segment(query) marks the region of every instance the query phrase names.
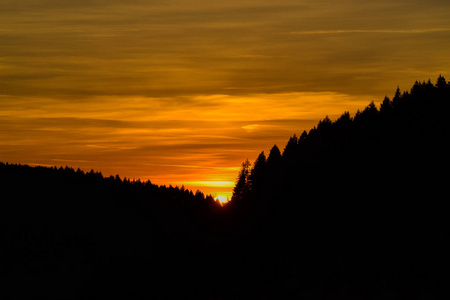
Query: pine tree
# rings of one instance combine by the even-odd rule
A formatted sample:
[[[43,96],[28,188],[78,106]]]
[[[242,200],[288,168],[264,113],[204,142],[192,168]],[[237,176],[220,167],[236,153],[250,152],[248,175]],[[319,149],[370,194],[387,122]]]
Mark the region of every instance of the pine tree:
[[[245,199],[248,194],[251,184],[249,180],[250,168],[251,165],[248,159],[247,159],[243,162],[242,167],[233,190],[233,194],[231,200],[237,202],[235,201],[240,202],[244,199]]]
[[[436,83],[436,87],[439,89],[444,89],[447,85],[447,83],[444,77],[440,74],[438,78]]]
[[[267,160],[267,164],[270,166],[276,165],[278,163],[282,156],[281,157],[281,153],[277,145],[274,145],[271,150],[269,154],[269,156]]]
[[[401,99],[401,92],[399,86],[397,86],[397,88],[395,92],[395,94],[393,98],[393,101],[396,101]]]
[[[295,133],[289,140],[284,149],[283,153],[283,157],[294,155],[298,144],[298,139]]]
[[[384,114],[385,113],[389,113],[392,109],[392,105],[391,101],[387,95],[384,99],[380,106],[380,112]]]
[[[265,169],[266,159],[264,152],[265,151],[262,151],[256,160],[250,173],[249,182],[250,180],[250,190],[258,190],[261,185],[264,169]]]

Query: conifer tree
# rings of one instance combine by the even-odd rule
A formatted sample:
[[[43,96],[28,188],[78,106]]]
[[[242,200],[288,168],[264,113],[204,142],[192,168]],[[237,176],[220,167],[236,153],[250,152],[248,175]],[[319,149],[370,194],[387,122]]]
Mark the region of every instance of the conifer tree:
[[[436,87],[439,89],[444,89],[447,85],[447,83],[444,77],[440,74],[438,78],[436,83]]]
[[[249,179],[251,186],[250,185],[250,190],[258,190],[261,184],[264,170],[265,169],[266,159],[264,152],[263,150],[259,155],[254,164],[252,170],[251,170]]]
[[[250,171],[250,167],[251,165],[248,159],[246,159],[243,163],[237,179],[236,184],[233,190],[232,201],[236,201],[239,202],[246,198],[247,195],[249,191],[249,188],[251,184],[249,180]]]
[[[384,99],[380,106],[380,112],[383,113],[387,113],[391,111],[392,109],[392,105],[391,101],[387,95]]]
[[[283,157],[289,156],[294,154],[298,144],[298,139],[295,133],[289,140],[284,149],[283,153]]]
[[[395,92],[395,94],[393,98],[393,102],[394,101],[400,100],[401,96],[401,92],[399,86],[397,86],[397,88]]]
[[[272,166],[278,163],[282,156],[281,157],[281,153],[277,145],[274,145],[271,150],[269,154],[269,156],[267,160],[267,164],[271,166]]]

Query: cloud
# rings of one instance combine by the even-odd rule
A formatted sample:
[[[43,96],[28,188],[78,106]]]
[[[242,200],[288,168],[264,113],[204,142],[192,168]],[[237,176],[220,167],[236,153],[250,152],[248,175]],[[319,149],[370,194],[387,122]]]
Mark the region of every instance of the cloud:
[[[346,34],[369,33],[393,34],[422,34],[426,33],[445,32],[450,32],[450,28],[432,28],[428,29],[358,29],[336,30],[320,30],[304,31],[300,31],[290,32],[290,34],[306,35],[327,34]]]
[[[321,93],[302,93],[256,94],[244,96],[232,95],[197,95],[190,99],[183,95],[184,105],[172,105],[181,102],[179,98],[166,98],[158,99],[142,97],[87,98],[82,101],[73,101],[42,98],[32,98],[2,97],[0,103],[0,137],[1,155],[11,161],[20,161],[21,157],[33,162],[54,163],[56,159],[76,162],[80,165],[87,166],[86,162],[120,168],[122,163],[137,164],[153,164],[157,161],[162,161],[164,166],[186,165],[203,166],[208,169],[226,166],[225,169],[240,163],[243,153],[251,158],[263,149],[274,143],[284,143],[289,136],[311,128],[318,120],[326,115],[337,115],[346,110],[355,111],[368,103],[370,98],[357,98],[347,95],[329,92]],[[165,102],[172,102],[169,110]],[[206,106],[202,103],[215,104]],[[154,171],[155,178],[159,171]]]
[[[308,130],[327,114],[333,119],[345,110],[354,113],[372,100],[381,101],[385,94],[393,93],[397,85],[408,87],[416,80],[425,80],[450,71],[450,32],[448,23],[449,3],[445,1],[352,1],[238,0],[220,1],[182,0],[152,1],[145,0],[119,1],[87,0],[83,1],[31,0],[3,0],[0,5],[0,151],[2,160],[48,164],[70,162],[75,166],[130,177],[148,178],[160,183],[195,181],[233,181],[236,174],[229,169],[239,165],[244,158],[254,159],[260,151],[269,149],[275,142],[282,148],[290,135]],[[180,166],[203,166],[204,169]]]
[[[3,42],[0,46],[2,73],[0,80],[2,88],[1,94],[20,96],[37,96],[64,99],[73,99],[96,96],[137,96],[154,97],[215,94],[223,92],[236,94],[274,93],[308,91],[325,91],[373,93],[388,86],[379,75],[391,71],[393,63],[398,71],[409,64],[418,71],[426,69],[415,58],[419,56],[430,74],[448,66],[449,61],[443,49],[448,49],[448,22],[445,14],[447,6],[440,1],[425,5],[415,1],[366,1],[358,3],[343,1],[339,3],[284,1],[275,3],[268,1],[228,1],[224,3],[197,1],[78,1],[41,1],[21,0],[2,2],[0,36]],[[367,73],[376,83],[364,81],[360,73]],[[391,34],[402,35],[402,41],[391,38]],[[404,74],[395,74],[395,80],[404,80]],[[432,52],[439,61],[423,54]],[[426,35],[441,35],[433,40]],[[397,57],[408,58],[399,64]],[[435,48],[438,38],[440,47]]]

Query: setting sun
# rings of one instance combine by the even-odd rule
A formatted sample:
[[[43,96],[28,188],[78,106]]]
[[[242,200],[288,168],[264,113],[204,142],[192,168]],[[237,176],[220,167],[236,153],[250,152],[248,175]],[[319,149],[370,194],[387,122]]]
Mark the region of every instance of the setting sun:
[[[229,202],[230,198],[229,200],[229,197],[223,196],[219,195],[221,196],[217,196],[214,198],[217,202],[218,201],[222,204],[224,204],[228,202]]]

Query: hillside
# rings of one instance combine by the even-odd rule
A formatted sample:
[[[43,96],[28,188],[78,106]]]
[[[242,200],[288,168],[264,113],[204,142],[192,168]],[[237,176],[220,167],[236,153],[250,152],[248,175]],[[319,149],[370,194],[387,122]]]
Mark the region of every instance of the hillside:
[[[140,273],[151,265],[156,287],[150,295],[158,295],[162,292],[161,281],[165,279],[164,274],[164,262],[168,259],[167,252],[181,241],[188,241],[203,233],[195,229],[203,222],[197,215],[213,214],[221,206],[210,196],[205,196],[199,190],[195,193],[176,187],[156,186],[149,182],[131,181],[117,176],[104,178],[101,173],[62,168],[33,167],[0,163],[0,184],[3,196],[1,200],[2,244],[2,266],[11,292],[18,299],[34,295],[38,298],[80,298],[119,295],[135,295],[129,289],[140,280]],[[110,287],[111,282],[115,284],[116,288]]]
[[[347,289],[352,293],[372,294],[381,289],[386,289],[397,295],[439,293],[450,279],[446,271],[450,265],[448,259],[450,224],[447,211],[447,196],[450,143],[450,85],[440,75],[437,82],[416,82],[410,91],[401,92],[398,88],[392,100],[387,96],[378,107],[373,102],[353,117],[346,111],[335,122],[326,117],[312,130],[291,137],[282,151],[275,145],[267,157],[263,151],[251,167],[245,161],[239,174],[230,206],[245,211],[265,229],[260,242],[273,257],[289,257],[290,265],[300,269],[311,269],[308,278],[324,276],[325,288]]]
[[[408,93],[397,90],[392,100],[386,97],[379,106],[372,103],[353,117],[347,112],[333,122],[327,116],[308,132],[290,138],[282,152],[274,145],[267,158],[262,152],[253,165],[245,161],[237,180],[232,201],[222,207],[209,196],[177,188],[154,185],[150,182],[130,181],[117,176],[104,178],[101,173],[61,168],[34,167],[0,163],[2,265],[8,291],[17,298],[93,299],[128,298],[239,298],[372,299],[439,298],[447,293],[450,265],[448,240],[450,232],[447,209],[450,125],[448,119],[450,100],[450,86],[441,75],[436,82],[417,82]]]

